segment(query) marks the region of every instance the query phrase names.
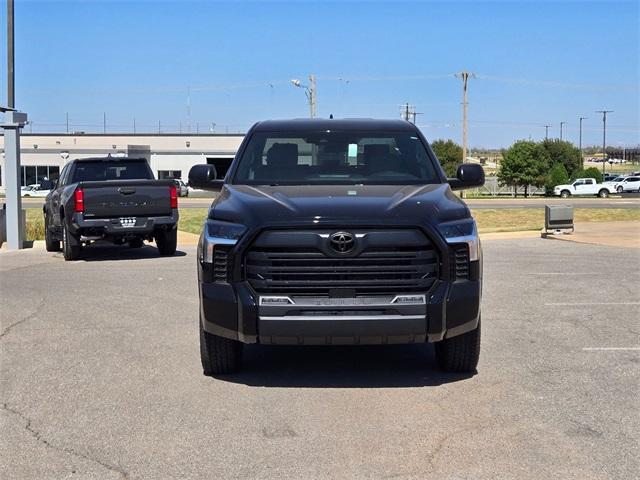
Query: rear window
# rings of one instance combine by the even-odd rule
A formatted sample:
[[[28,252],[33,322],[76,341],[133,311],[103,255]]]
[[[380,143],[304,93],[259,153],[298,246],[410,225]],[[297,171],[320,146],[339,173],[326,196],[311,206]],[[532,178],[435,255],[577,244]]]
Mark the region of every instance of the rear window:
[[[142,161],[84,161],[77,163],[74,171],[73,182],[94,181],[120,180],[152,179],[151,174],[146,162]]]
[[[422,141],[410,132],[360,132],[327,130],[285,134],[278,132],[258,132],[253,134],[239,162],[233,182],[237,184],[300,185],[327,184],[420,184],[440,182],[439,174]]]

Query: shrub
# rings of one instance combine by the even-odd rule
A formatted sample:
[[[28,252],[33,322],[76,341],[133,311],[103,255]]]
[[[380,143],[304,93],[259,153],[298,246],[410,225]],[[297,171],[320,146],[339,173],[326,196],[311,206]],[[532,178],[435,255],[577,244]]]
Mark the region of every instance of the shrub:
[[[553,190],[556,185],[565,184],[569,183],[569,176],[563,164],[561,163],[556,163],[551,169],[548,174],[546,180],[545,184],[546,194],[549,195],[553,194]]]

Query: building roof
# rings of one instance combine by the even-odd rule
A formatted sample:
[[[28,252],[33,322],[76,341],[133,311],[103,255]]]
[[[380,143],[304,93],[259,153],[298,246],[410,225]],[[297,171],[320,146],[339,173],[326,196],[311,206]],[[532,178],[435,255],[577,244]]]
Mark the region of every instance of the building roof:
[[[320,130],[375,131],[383,130],[390,131],[401,131],[414,132],[416,129],[415,125],[403,120],[375,119],[327,119],[321,118],[306,119],[270,120],[258,122],[254,126],[254,131],[276,132],[289,131],[295,132]]]

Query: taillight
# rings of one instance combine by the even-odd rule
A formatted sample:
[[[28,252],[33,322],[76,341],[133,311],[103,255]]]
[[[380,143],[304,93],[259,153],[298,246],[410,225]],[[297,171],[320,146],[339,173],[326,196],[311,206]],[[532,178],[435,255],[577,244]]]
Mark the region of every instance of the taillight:
[[[74,194],[75,212],[81,213],[84,212],[84,194],[83,189],[79,188],[75,190]]]
[[[177,189],[175,185],[171,185],[170,188],[170,208],[174,209],[178,208]]]

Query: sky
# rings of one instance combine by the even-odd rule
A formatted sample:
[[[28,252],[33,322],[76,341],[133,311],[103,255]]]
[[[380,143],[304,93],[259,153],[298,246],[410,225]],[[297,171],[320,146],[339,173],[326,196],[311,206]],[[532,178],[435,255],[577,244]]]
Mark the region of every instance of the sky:
[[[399,118],[402,104],[416,105],[417,123],[429,139],[448,138],[461,142],[462,81],[453,75],[463,70],[476,74],[468,81],[469,141],[470,147],[504,148],[517,139],[542,139],[549,124],[549,137],[559,137],[560,122],[565,122],[563,138],[578,143],[578,117],[584,116],[583,145],[602,144],[602,117],[596,110],[608,109],[607,145],[640,144],[640,37],[640,2],[534,1],[483,2],[353,2],[91,1],[44,1],[16,0],[16,107],[28,113],[33,123],[26,132],[65,131],[67,114],[71,130],[102,131],[105,117],[108,132],[132,131],[135,118],[136,131],[186,131],[245,132],[254,122],[270,118],[306,117],[309,111],[304,89],[293,86],[289,79],[299,78],[304,84],[311,73],[317,76],[318,116]],[[6,78],[6,50],[1,50],[0,104],[5,104]],[[0,26],[6,30],[6,7],[0,8]]]

